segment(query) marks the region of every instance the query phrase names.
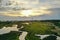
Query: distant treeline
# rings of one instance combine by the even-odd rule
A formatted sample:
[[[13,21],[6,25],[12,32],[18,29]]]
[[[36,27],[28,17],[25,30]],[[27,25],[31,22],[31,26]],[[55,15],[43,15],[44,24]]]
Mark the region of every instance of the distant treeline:
[[[60,26],[60,22],[59,24],[60,20],[38,20],[40,21],[36,20],[31,20],[29,21],[0,21],[0,28],[5,27],[3,26],[9,27],[7,26],[12,26],[13,24],[17,24],[19,26],[23,25],[21,24],[27,22],[29,23],[30,22],[49,22],[53,23],[58,26]]]
[[[38,21],[43,22],[60,22],[60,20],[26,20],[24,21],[0,21],[1,22],[30,22],[28,21],[33,22],[37,22],[35,21],[40,22]]]

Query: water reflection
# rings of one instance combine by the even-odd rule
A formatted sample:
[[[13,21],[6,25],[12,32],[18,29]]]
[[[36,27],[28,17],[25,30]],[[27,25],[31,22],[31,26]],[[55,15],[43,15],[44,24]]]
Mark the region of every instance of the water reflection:
[[[0,30],[0,34],[3,34],[8,33],[12,31],[18,31],[17,25],[13,25],[13,27],[4,27],[1,29]]]

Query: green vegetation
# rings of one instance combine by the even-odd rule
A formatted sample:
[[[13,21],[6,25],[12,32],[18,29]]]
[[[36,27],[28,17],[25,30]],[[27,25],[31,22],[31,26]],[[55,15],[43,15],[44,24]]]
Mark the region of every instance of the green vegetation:
[[[54,24],[55,25],[59,27],[60,27],[60,22],[53,22]]]
[[[27,35],[25,40],[40,40],[38,36],[37,38],[34,33],[28,33],[28,35]]]
[[[32,22],[28,25],[23,25],[25,26],[24,29],[21,29],[30,33],[41,34],[50,34],[51,33],[51,29],[54,29],[54,25],[53,27],[50,22]]]
[[[13,24],[17,24],[19,28],[23,25],[24,27],[24,28],[19,30],[23,31],[27,31],[28,33],[28,34],[25,39],[28,40],[40,40],[39,37],[36,37],[35,34],[51,34],[60,35],[60,29],[59,31],[60,27],[60,19],[59,21],[55,20],[56,21],[52,20],[48,21],[44,20],[46,21],[20,21],[8,22],[9,21],[5,22],[0,22],[0,28],[3,28],[4,26],[8,27],[12,27]],[[17,35],[15,34],[14,33],[12,37],[12,35],[10,36],[9,35],[13,33],[11,33],[8,35],[9,37],[10,38],[7,37],[5,37],[9,39],[7,40],[19,40]],[[6,35],[2,35],[0,36],[1,38],[0,39],[4,37],[8,34],[4,34]],[[30,23],[27,25],[28,24],[22,24],[25,23]],[[16,36],[15,37],[15,35],[16,35]],[[4,38],[4,39],[5,39],[6,38]]]
[[[23,25],[26,26],[21,30],[29,32],[28,33],[27,37],[26,35],[26,40],[40,40],[39,37],[36,37],[35,34],[52,34],[52,31],[50,30],[55,29],[55,27],[51,25],[53,24],[49,22],[28,22],[31,24],[27,25]]]
[[[14,32],[16,31],[12,32],[6,34],[0,35],[0,40],[19,40],[19,37],[20,33],[18,32]]]
[[[22,24],[22,22],[16,21],[3,21],[5,22],[0,21],[0,29],[4,27],[12,27],[12,25],[16,24],[20,27]]]
[[[21,30],[29,32],[28,33],[27,37],[26,35],[26,40],[40,40],[39,37],[36,37],[35,34],[53,34],[58,35],[58,33],[54,31],[50,31],[52,30],[56,30],[55,25],[54,27],[55,24],[54,23],[50,21],[51,22],[28,22],[31,24],[27,25],[23,25],[26,26]],[[58,28],[59,28],[59,27],[58,26]]]
[[[0,28],[6,27],[10,27],[15,23],[13,22],[7,22],[9,21],[5,22],[1,22],[0,20]]]

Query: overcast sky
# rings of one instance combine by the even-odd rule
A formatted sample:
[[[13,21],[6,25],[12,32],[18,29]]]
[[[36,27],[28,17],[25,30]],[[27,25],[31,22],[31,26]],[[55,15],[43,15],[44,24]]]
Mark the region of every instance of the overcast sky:
[[[30,19],[37,20],[35,19],[40,20],[49,20],[56,19],[60,19],[60,0],[0,0],[0,20],[32,20]],[[27,17],[23,15],[23,17],[21,17],[22,15],[21,11],[25,11],[23,10],[30,10],[28,11],[32,10],[34,12],[33,15],[32,15],[28,17]],[[28,13],[27,12],[27,14],[28,14]]]

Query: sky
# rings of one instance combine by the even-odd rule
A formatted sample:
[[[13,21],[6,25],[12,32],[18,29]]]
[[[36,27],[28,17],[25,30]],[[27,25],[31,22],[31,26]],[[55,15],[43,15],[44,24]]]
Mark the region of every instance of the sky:
[[[11,21],[18,20],[55,20],[59,19],[60,21],[60,0],[0,0],[0,20],[5,20],[3,21],[9,20],[13,20]]]

